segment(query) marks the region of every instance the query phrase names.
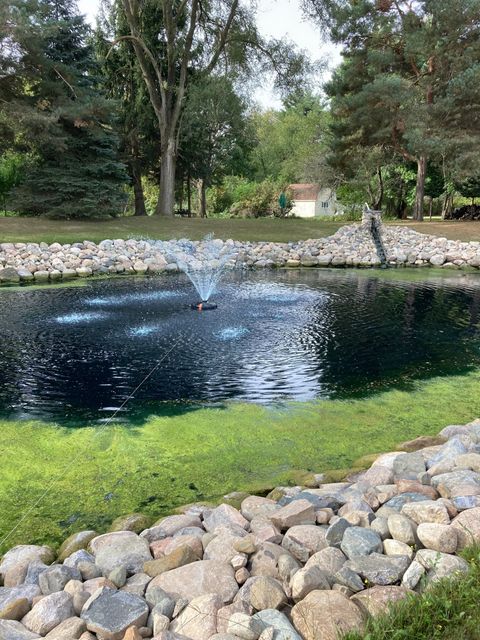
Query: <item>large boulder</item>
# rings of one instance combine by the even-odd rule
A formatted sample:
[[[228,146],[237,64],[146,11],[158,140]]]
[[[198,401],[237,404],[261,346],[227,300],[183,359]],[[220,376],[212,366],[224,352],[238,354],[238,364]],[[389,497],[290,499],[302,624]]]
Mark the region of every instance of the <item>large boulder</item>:
[[[286,595],[280,583],[272,577],[259,577],[252,586],[250,592],[250,602],[254,609],[258,611],[265,609],[280,609],[287,601]]]
[[[234,577],[234,569],[226,563],[210,560],[202,560],[167,572],[153,579],[149,585],[147,592],[156,586],[177,598],[181,597],[190,601],[200,596],[208,594],[218,594],[224,603],[228,603],[232,601],[238,590],[238,585]]]
[[[361,527],[354,526],[346,529],[344,533],[340,548],[349,559],[358,556],[366,556],[376,552],[381,553],[383,549],[382,539],[379,534],[372,530]]]
[[[360,609],[365,616],[376,616],[384,614],[389,606],[403,599],[413,592],[402,586],[375,586],[354,595],[351,599]]]
[[[247,519],[243,517],[239,511],[230,505],[226,504],[222,504],[211,511],[204,519],[204,526],[207,531],[213,531],[218,527],[228,527],[234,529],[239,528],[247,530],[249,527],[249,523]]]
[[[207,640],[217,632],[217,615],[219,610],[222,606],[222,600],[218,595],[212,594],[207,594],[193,599],[174,621],[170,624],[170,630],[176,633],[186,636],[192,640]]]
[[[468,546],[480,543],[480,507],[476,507],[462,512],[453,520],[451,526],[456,530],[458,543],[458,549],[461,550]]]
[[[306,562],[310,556],[328,546],[326,538],[326,530],[321,527],[313,525],[299,525],[289,528],[286,532],[282,541],[282,546],[301,562]]]
[[[24,625],[17,621],[0,619],[0,636],[1,640],[33,640],[41,637],[41,636],[28,630]]]
[[[90,543],[90,548],[95,557],[95,563],[102,571],[107,576],[111,571],[117,567],[122,566],[126,568],[127,572],[134,574],[142,571],[144,562],[152,559],[149,545],[147,540],[130,531],[123,531],[104,534],[93,539]]]
[[[190,514],[180,514],[165,517],[158,521],[151,527],[141,532],[141,537],[145,538],[150,542],[161,540],[174,535],[178,531],[187,527],[201,527],[202,525],[200,518],[196,515]]]
[[[26,545],[17,545],[5,553],[0,564],[0,581],[4,578],[6,572],[16,565],[24,565],[36,562],[37,563],[42,563],[49,564],[55,560],[55,552],[49,546]]]
[[[61,563],[75,552],[87,548],[88,544],[99,534],[93,530],[85,530],[73,534],[66,539],[59,548],[58,555],[58,559]]]
[[[31,610],[22,620],[22,624],[31,631],[40,635],[44,636],[66,619],[74,616],[73,602],[71,597],[66,591],[61,591],[46,596],[36,603]]]
[[[72,617],[66,619],[46,635],[46,640],[78,640],[86,630],[86,625],[85,621],[77,617]]]
[[[314,506],[311,502],[305,499],[300,499],[298,500],[294,500],[271,515],[270,518],[273,524],[281,530],[284,530],[297,525],[314,524],[316,519]]]
[[[141,627],[146,624],[149,612],[149,607],[143,599],[133,594],[104,587],[95,592],[86,602],[81,613],[81,618],[86,622],[88,630],[104,640],[122,640],[126,630],[131,626]]]
[[[422,545],[428,549],[451,554],[456,552],[458,541],[457,530],[450,525],[433,523],[421,523],[417,529],[417,535]]]
[[[241,502],[241,515],[249,521],[258,516],[267,517],[280,508],[276,502],[267,498],[256,496],[248,496]]]
[[[386,556],[374,553],[368,556],[359,556],[346,562],[344,566],[349,568],[371,584],[384,586],[395,584],[401,580],[410,563],[410,559],[405,556]]]
[[[409,518],[417,524],[426,523],[450,524],[450,518],[445,505],[441,501],[425,500],[420,502],[413,502],[405,504],[402,508],[401,513]]]
[[[268,609],[257,612],[252,618],[255,630],[263,632],[268,629],[274,629],[274,640],[301,640],[301,638],[292,625],[285,614],[275,609]]]
[[[361,631],[363,624],[362,616],[358,607],[344,595],[337,591],[311,591],[305,599],[295,605],[292,610],[292,618],[295,628],[305,640],[338,640],[339,635],[352,631]]]

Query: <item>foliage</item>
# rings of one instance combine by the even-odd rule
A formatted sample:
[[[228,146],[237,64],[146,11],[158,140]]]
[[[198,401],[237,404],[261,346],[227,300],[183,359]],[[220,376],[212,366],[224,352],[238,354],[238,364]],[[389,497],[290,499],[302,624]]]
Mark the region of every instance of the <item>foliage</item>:
[[[124,168],[117,158],[117,141],[111,126],[111,106],[98,89],[95,60],[89,41],[89,29],[72,0],[40,0],[31,3],[18,0],[16,4],[11,6],[7,32],[2,35],[10,44],[10,58],[3,61],[8,70],[9,64],[16,81],[8,100],[2,103],[3,118],[10,135],[10,148],[20,152],[29,151],[35,155],[35,162],[25,170],[25,178],[12,194],[11,207],[21,213],[59,217],[84,217],[117,214],[121,211],[124,200],[123,184],[126,180]]]
[[[260,182],[250,182],[245,180],[240,182],[237,186],[234,202],[230,209],[231,215],[235,216],[259,218],[259,217],[272,216],[279,217],[283,215],[279,203],[279,197],[281,190],[275,181],[267,179]]]
[[[476,197],[480,197],[480,175],[476,175],[468,178],[461,182],[456,184],[457,191],[463,196],[467,198],[471,198],[473,203]]]
[[[5,212],[6,214],[6,205],[7,197],[13,188],[18,185],[22,178],[28,161],[27,156],[11,151],[6,151],[0,158],[0,199]]]

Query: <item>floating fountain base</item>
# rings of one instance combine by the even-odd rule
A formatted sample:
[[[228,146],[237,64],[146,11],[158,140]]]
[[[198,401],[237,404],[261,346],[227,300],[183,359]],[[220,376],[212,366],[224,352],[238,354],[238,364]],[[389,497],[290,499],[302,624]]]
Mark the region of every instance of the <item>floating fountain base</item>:
[[[191,305],[191,309],[193,310],[200,311],[205,311],[217,309],[217,304],[206,301],[202,301]]]

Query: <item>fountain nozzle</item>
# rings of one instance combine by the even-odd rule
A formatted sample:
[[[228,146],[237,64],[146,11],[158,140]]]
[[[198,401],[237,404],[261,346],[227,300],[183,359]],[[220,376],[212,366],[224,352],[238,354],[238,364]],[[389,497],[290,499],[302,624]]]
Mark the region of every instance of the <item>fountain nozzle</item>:
[[[203,301],[196,303],[192,304],[191,307],[192,310],[200,311],[204,311],[217,309],[217,305],[206,300],[207,301]]]

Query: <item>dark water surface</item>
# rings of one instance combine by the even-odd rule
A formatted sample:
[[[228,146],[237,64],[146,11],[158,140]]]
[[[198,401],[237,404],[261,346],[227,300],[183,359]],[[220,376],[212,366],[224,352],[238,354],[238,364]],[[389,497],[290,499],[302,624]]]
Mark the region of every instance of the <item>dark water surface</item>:
[[[106,420],[134,393],[119,415],[133,423],[152,413],[232,400],[270,403],[285,399],[347,398],[397,386],[404,386],[416,379],[461,372],[480,363],[480,276],[410,281],[351,271],[306,270],[229,274],[214,297],[219,309],[202,313],[191,311],[188,305],[197,299],[184,275],[91,281],[84,287],[17,288],[0,290],[0,416],[11,418],[39,418],[74,425]],[[136,388],[161,360],[159,366],[136,392]]]

